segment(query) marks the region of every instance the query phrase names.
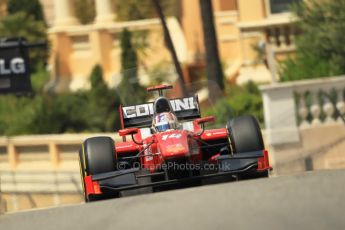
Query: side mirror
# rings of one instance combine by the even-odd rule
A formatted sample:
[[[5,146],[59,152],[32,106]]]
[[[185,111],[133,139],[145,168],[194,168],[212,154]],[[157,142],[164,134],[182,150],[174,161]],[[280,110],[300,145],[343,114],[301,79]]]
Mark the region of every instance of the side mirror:
[[[215,117],[213,116],[206,116],[208,117],[204,117],[196,119],[195,122],[198,124],[202,124],[210,122],[214,122],[215,121]]]
[[[139,129],[137,128],[127,128],[129,129],[125,129],[119,130],[119,135],[122,137],[124,137],[128,135],[131,135],[132,137],[133,142],[139,145],[143,145],[143,141],[140,141],[140,142],[135,139],[134,135],[138,133],[139,131]]]
[[[124,136],[137,134],[139,130],[138,128],[129,128],[125,129],[119,130],[119,135],[123,137]]]
[[[213,116],[209,116],[205,117],[199,118],[194,121],[195,123],[201,126],[201,131],[196,135],[200,136],[204,133],[205,127],[204,128],[204,123],[210,122],[214,122],[215,121],[215,117]]]

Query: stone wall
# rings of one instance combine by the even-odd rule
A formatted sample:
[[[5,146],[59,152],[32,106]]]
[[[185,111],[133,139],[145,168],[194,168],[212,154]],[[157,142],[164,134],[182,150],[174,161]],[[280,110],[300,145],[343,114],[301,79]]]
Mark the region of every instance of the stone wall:
[[[345,168],[345,127],[344,123],[345,107],[344,93],[345,87],[345,80],[344,76],[337,77],[298,81],[283,83],[277,83],[261,87],[264,105],[265,125],[265,130],[266,141],[272,153],[277,174],[283,174],[301,171],[310,170]]]
[[[338,169],[345,168],[345,124],[331,124],[333,125],[328,125],[316,127],[301,128],[298,132],[300,137],[300,141],[295,143],[277,145],[273,146],[269,146],[271,161],[274,169],[273,172],[274,175],[283,175],[306,171]]]

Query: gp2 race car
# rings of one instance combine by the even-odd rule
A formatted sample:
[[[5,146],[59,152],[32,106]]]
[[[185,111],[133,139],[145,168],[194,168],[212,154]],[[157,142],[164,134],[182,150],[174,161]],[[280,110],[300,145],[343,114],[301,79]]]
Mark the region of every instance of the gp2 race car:
[[[112,138],[103,136],[90,138],[85,140],[79,152],[80,169],[83,188],[86,202],[109,198],[120,197],[137,194],[154,192],[177,188],[244,179],[267,177],[271,168],[269,164],[268,153],[265,149],[260,129],[256,119],[252,116],[242,116],[230,120],[224,128],[205,130],[204,123],[213,122],[215,118],[211,116],[201,118],[199,104],[197,96],[183,98],[169,99],[163,96],[163,90],[171,89],[170,84],[148,88],[148,91],[159,91],[159,96],[153,103],[149,103],[124,107],[120,106],[119,110],[122,128],[119,133],[124,142],[116,143]],[[129,135],[131,139],[127,140]]]

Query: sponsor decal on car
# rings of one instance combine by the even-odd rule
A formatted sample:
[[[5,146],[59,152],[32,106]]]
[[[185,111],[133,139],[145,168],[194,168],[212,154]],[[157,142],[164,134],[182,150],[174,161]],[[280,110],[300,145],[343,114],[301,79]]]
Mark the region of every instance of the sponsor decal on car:
[[[123,115],[125,119],[128,118],[133,118],[142,117],[146,116],[153,115],[154,112],[153,107],[153,103],[146,103],[148,104],[143,104],[131,106],[123,107]],[[178,99],[174,99],[170,100],[171,105],[173,110],[176,112],[180,111],[193,110],[197,108],[197,103],[195,99],[195,97],[188,97],[186,98]]]

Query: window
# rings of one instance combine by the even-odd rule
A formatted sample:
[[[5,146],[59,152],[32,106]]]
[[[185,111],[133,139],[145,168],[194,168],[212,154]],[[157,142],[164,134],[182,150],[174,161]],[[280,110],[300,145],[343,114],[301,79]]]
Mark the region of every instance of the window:
[[[237,10],[237,1],[235,0],[220,0],[220,7],[221,11],[232,11]]]
[[[76,50],[86,50],[90,49],[90,46],[89,35],[74,35],[76,36],[72,36],[71,39],[73,44],[73,48]]]
[[[270,6],[270,13],[272,14],[283,13],[289,11],[289,8],[291,4],[293,4],[298,3],[303,1],[301,0],[269,0]]]

